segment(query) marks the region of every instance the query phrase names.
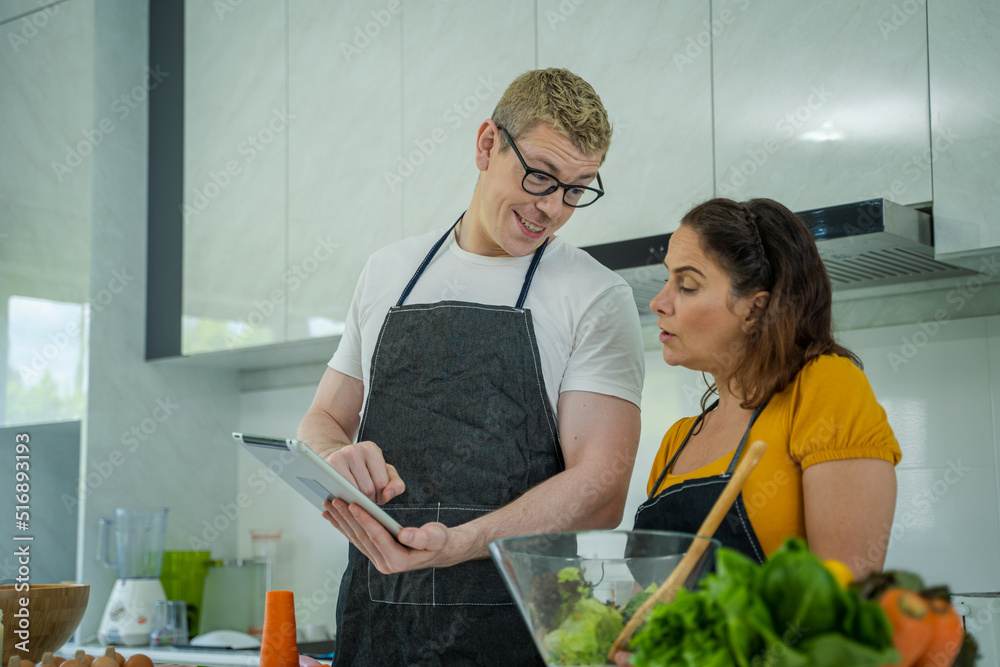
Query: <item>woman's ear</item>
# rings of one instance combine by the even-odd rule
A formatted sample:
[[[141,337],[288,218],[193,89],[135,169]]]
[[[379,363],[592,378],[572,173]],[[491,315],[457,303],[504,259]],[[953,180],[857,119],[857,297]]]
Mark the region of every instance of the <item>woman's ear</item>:
[[[749,310],[744,321],[744,329],[748,330],[760,320],[764,313],[770,301],[770,293],[765,291],[760,291],[749,298]]]
[[[494,148],[499,146],[499,131],[495,123],[491,120],[486,120],[481,125],[478,131],[477,136],[475,160],[477,168],[481,171],[487,171],[491,156],[495,154]]]

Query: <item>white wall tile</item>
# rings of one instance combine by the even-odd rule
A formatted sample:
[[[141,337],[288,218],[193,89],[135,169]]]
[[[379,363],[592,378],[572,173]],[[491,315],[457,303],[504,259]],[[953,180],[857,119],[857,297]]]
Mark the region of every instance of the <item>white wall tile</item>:
[[[357,279],[370,253],[403,235],[402,186],[387,182],[386,174],[394,170],[402,142],[402,80],[401,37],[404,14],[409,15],[413,5],[375,0],[345,3],[316,0],[291,0],[289,18],[289,106],[295,118],[289,131],[289,180],[288,259],[306,278],[291,276],[288,285],[288,339],[336,333],[325,328],[344,322]]]
[[[937,328],[915,324],[847,332],[840,337],[841,342],[860,356],[865,366],[865,371],[878,399],[886,411],[903,453],[899,469],[945,467],[954,460],[969,466],[995,466],[997,462],[994,443],[990,371],[986,322],[984,318],[949,321],[939,324]]]
[[[996,566],[996,558],[1000,550],[1000,528],[995,467],[948,467],[897,470],[898,499],[886,564],[887,569],[904,569],[919,573],[929,585],[946,584],[955,592],[1000,591],[1000,570]]]
[[[684,212],[713,195],[711,104],[711,55],[706,47],[686,55],[689,44],[708,39],[709,3],[665,3],[652,0],[619,0],[581,4],[552,0],[540,0],[538,7],[538,67],[566,67],[589,81],[603,101],[613,126],[612,144],[601,173],[607,194],[594,206],[575,212],[571,221],[559,234],[575,245],[581,246],[665,233],[676,229]]]
[[[996,177],[1000,164],[1000,47],[1000,6],[992,0],[930,0],[927,5],[930,69],[930,103],[932,115],[934,175],[934,209],[937,252],[946,253],[1000,245],[1000,218],[997,213],[1000,202],[1000,181]]]
[[[931,173],[927,158],[929,130],[925,12],[918,2],[913,12],[904,16],[898,31],[891,21],[899,6],[888,1],[827,3],[792,0],[753,3],[748,0],[712,0],[713,18],[729,10],[731,22],[722,28],[714,42],[714,93],[717,194],[739,199],[755,196],[771,197],[797,211],[881,196],[904,204],[931,200]]]

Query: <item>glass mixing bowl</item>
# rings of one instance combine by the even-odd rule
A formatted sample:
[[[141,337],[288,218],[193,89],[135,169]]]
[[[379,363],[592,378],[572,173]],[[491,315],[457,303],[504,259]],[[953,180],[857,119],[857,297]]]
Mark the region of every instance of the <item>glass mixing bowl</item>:
[[[720,541],[685,533],[658,531],[586,531],[522,536],[502,539],[490,544],[489,549],[533,637],[537,648],[548,665],[607,665],[606,655],[627,621],[644,600],[666,580],[696,539],[708,541],[707,547],[684,584],[690,591],[712,568]]]

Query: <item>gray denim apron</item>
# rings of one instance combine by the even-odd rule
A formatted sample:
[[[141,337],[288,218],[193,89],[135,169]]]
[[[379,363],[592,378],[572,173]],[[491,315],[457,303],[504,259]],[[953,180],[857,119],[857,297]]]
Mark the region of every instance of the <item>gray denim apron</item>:
[[[406,482],[405,492],[382,507],[404,526],[419,526],[435,520],[451,527],[465,523],[505,505],[564,469],[556,427],[544,385],[530,311],[522,307],[545,244],[535,252],[515,307],[453,301],[402,305],[418,279],[455,226],[432,247],[385,320],[372,358],[370,387],[358,441],[373,440]],[[395,667],[453,665],[543,665],[525,625],[493,563],[486,558],[449,567],[383,575],[352,545],[337,607],[336,666]]]
[[[726,471],[721,475],[687,480],[671,487],[656,495],[659,488],[687,443],[702,417],[698,417],[679,448],[658,478],[648,499],[638,507],[634,522],[634,529],[652,529],[697,533],[698,529],[733,474],[750,432],[765,404],[756,409]],[[766,557],[748,517],[741,491],[714,535],[725,546],[739,551],[762,564]],[[718,404],[717,400],[708,410],[715,409]]]

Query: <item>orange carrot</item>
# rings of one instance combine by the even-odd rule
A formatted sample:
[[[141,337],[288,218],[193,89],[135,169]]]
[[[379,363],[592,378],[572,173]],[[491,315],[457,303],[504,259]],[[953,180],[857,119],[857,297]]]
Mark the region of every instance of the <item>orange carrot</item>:
[[[266,594],[265,611],[260,658],[260,664],[269,667],[299,667],[299,657],[297,643],[293,593],[289,591],[268,591]]]

